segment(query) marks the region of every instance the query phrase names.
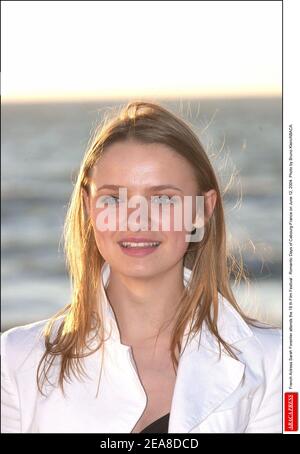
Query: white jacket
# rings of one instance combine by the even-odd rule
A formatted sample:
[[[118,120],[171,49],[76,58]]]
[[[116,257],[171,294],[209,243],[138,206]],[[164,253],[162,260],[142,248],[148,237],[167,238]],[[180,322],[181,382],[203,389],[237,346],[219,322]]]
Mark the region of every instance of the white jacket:
[[[120,343],[120,335],[112,308],[106,296],[105,289],[110,272],[107,262],[102,270],[101,296],[105,313],[105,329],[111,332],[111,337],[105,342],[104,367],[99,381],[101,365],[100,350],[85,358],[84,365],[89,376],[83,380],[74,379],[65,385],[66,396],[64,397],[59,387],[47,386],[47,397],[40,395],[36,383],[36,369],[43,351],[43,342],[40,334],[46,320],[11,329],[2,335],[2,432],[35,433],[130,433],[146,407],[146,395],[135,368],[131,348]],[[251,433],[256,432],[269,433],[282,432],[281,330],[277,329],[254,328],[247,325],[227,301],[220,296],[219,332],[225,340],[240,350],[237,361],[223,352],[220,361],[217,342],[207,329],[203,328],[200,345],[198,335],[190,339],[180,359],[169,418],[169,433]],[[188,283],[191,273],[186,267],[184,273],[184,284]],[[58,365],[52,369],[52,377],[57,377]]]

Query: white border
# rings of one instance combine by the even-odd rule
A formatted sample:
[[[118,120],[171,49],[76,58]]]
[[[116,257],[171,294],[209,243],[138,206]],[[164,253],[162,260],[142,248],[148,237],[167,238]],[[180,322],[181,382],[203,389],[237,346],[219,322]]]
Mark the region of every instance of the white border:
[[[300,279],[299,268],[299,245],[300,225],[299,218],[300,214],[299,207],[300,190],[299,185],[300,176],[299,137],[299,107],[296,114],[296,108],[299,104],[299,86],[300,82],[299,67],[299,58],[297,50],[300,41],[299,32],[299,2],[295,0],[284,0],[283,5],[283,392],[300,392],[299,380],[300,376],[300,298],[299,283]],[[292,270],[293,294],[293,325],[292,336],[293,346],[292,350],[293,358],[292,389],[290,388],[289,371],[289,350],[290,334],[289,327],[290,323],[289,310],[289,273],[290,269],[289,258],[289,208],[289,127],[291,123],[293,127],[293,187],[292,191],[293,203],[293,266]],[[297,432],[285,432],[283,423],[283,433],[288,434],[299,433],[299,426]],[[283,397],[283,411],[284,409],[284,395]]]

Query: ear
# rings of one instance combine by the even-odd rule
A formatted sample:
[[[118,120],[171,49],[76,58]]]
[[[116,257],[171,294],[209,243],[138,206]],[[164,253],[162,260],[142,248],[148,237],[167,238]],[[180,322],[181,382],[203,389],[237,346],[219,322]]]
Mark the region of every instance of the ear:
[[[82,191],[84,204],[86,212],[89,218],[90,214],[90,201],[89,196],[85,188],[83,188]]]
[[[217,194],[215,190],[213,189],[208,191],[204,194],[205,198],[204,200],[205,206],[205,223],[209,220],[212,215],[216,204],[217,198]]]

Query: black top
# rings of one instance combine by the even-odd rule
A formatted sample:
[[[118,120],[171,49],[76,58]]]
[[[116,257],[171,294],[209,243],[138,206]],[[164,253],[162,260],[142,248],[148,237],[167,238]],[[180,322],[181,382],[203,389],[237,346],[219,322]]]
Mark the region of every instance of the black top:
[[[168,433],[168,426],[170,413],[169,413],[165,415],[156,420],[149,425],[144,428],[140,433]]]

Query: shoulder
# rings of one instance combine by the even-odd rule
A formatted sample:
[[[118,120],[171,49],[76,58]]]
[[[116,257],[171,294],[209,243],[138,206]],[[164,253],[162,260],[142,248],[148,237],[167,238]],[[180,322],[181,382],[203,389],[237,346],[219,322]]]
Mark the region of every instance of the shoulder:
[[[235,345],[241,352],[241,356],[251,361],[252,357],[256,363],[263,363],[265,367],[271,370],[277,364],[281,365],[282,343],[282,330],[278,327],[273,327],[265,323],[258,321],[251,323],[245,320],[238,312],[225,298],[221,297],[220,306],[220,310],[221,318],[220,322],[222,331],[230,344]]]
[[[275,328],[268,325],[257,323],[256,326],[248,325],[253,333],[253,337],[248,347],[249,354],[258,360],[260,359],[266,373],[270,376],[274,376],[280,374],[282,369],[282,330],[279,328]]]
[[[273,327],[267,324],[263,324],[258,322],[253,325],[248,323],[248,325],[253,334],[253,336],[258,348],[265,354],[270,354],[273,352],[277,352],[281,350],[282,344],[282,329],[278,327]]]
[[[43,353],[45,344],[44,331],[50,319],[46,319],[40,321],[12,328],[1,334],[1,363],[6,365],[11,371],[19,370],[31,354],[36,352]],[[56,321],[56,327],[59,320]]]
[[[232,346],[237,349],[237,359],[245,366],[243,380],[240,387],[246,392],[251,406],[248,424],[245,432],[250,433],[258,432],[267,433],[280,432],[282,427],[282,333],[281,329],[257,321],[253,322],[246,321],[234,307],[228,302],[224,304],[226,315],[223,314],[226,328],[225,332],[229,332],[235,333],[235,341]]]

